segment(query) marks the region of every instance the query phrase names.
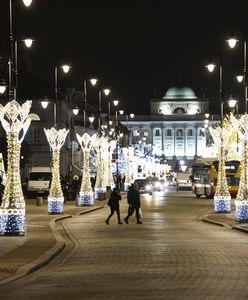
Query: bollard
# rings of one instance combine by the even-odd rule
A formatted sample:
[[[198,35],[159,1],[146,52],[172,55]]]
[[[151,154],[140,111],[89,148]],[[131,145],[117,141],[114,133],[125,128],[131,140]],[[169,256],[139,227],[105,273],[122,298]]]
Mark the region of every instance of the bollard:
[[[42,206],[43,204],[43,197],[40,197],[40,196],[36,198],[36,205],[38,206]]]

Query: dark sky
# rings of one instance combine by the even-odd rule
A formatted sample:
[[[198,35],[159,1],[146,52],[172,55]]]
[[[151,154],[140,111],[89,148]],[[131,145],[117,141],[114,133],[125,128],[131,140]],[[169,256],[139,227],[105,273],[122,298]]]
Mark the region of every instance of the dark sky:
[[[233,79],[236,71],[242,67],[242,41],[237,49],[230,51],[225,44],[225,40],[232,27],[242,36],[243,32],[243,21],[242,16],[248,20],[248,1],[157,1],[117,1],[49,0],[33,0],[32,8],[26,9],[22,6],[21,1],[13,0],[14,6],[14,16],[16,33],[18,37],[25,31],[30,31],[36,40],[35,47],[24,54],[24,50],[20,51],[20,55],[30,56],[32,71],[35,76],[48,84],[53,85],[53,71],[55,60],[60,61],[68,60],[72,66],[71,72],[66,80],[67,84],[81,90],[83,80],[94,75],[100,78],[103,87],[108,86],[113,90],[113,96],[120,99],[125,110],[141,114],[149,111],[149,99],[155,96],[161,98],[169,87],[180,84],[192,87],[200,98],[204,94],[210,99],[212,112],[218,108],[218,74],[208,74],[204,66],[207,62],[209,57],[218,58],[221,50],[223,54],[224,82],[224,96],[231,94],[242,95],[242,90]],[[0,32],[3,42],[0,49],[4,54],[4,46],[8,30],[8,0],[1,0],[0,9]],[[2,59],[1,71],[4,68]]]

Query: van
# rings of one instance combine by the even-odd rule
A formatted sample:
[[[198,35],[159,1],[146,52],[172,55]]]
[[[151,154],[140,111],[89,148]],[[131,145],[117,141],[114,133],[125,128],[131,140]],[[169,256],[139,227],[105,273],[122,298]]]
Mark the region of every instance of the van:
[[[189,173],[180,172],[182,173],[177,173],[176,180],[177,190],[184,189],[192,190],[191,189],[192,186],[191,177]]]
[[[46,197],[48,196],[49,192],[50,184],[52,176],[51,168],[49,167],[33,167],[29,170],[29,174],[27,188],[27,198],[31,198],[39,196]]]

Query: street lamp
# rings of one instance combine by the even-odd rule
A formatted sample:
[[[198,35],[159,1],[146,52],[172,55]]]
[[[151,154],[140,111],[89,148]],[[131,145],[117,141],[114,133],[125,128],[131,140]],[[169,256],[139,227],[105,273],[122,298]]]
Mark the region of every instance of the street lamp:
[[[236,99],[232,96],[231,95],[227,101],[228,104],[231,109],[234,109],[236,106],[236,110],[238,116],[238,103],[237,99]]]
[[[33,0],[23,0],[24,5],[27,7],[29,7],[31,5],[32,1]]]
[[[0,94],[4,94],[6,90],[7,86],[7,84],[5,80],[3,79],[1,79],[0,82]]]
[[[219,99],[221,111],[221,124],[223,121],[223,76],[222,59],[222,55],[221,57],[221,62],[219,64]],[[217,67],[215,64],[211,63],[208,63],[210,64],[206,65],[207,68],[210,73],[212,73],[215,69]]]
[[[247,114],[247,98],[248,94],[247,89],[247,80],[246,76],[247,70],[247,34],[246,25],[245,23],[244,29],[244,33],[243,50],[243,75],[240,75],[236,76],[237,79],[239,83],[243,82],[244,88],[244,95],[245,107],[245,111]],[[235,48],[238,42],[238,41],[236,38],[232,37],[227,40],[227,41],[230,48]]]

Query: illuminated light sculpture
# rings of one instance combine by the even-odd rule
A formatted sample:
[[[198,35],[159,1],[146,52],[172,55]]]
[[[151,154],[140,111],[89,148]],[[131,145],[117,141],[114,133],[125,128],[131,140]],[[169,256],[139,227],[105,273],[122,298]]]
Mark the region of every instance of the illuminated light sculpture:
[[[223,126],[219,126],[215,128],[210,128],[210,132],[213,138],[215,144],[217,145],[218,149],[218,155],[219,159],[218,172],[217,184],[215,193],[214,198],[214,208],[217,213],[230,213],[231,211],[231,196],[229,192],[228,187],[226,176],[225,159],[225,148],[232,133],[232,130],[225,128],[224,125]]]
[[[30,108],[31,110],[32,101],[27,101],[20,106],[14,99],[5,106],[0,105],[0,119],[3,127],[7,134],[8,154],[8,163],[6,181],[2,203],[0,209],[0,235],[24,235],[26,230],[25,219],[25,202],[21,186],[20,167],[20,156],[21,144],[29,127],[32,120],[39,120],[39,117],[35,114],[29,114]]]
[[[107,137],[105,137],[102,149],[103,157],[102,155],[103,173],[103,186],[105,190],[106,191],[108,183],[108,177],[109,161],[108,156],[109,142]]]
[[[233,116],[232,115],[231,119],[233,126],[238,133],[239,137],[242,142],[242,150],[241,169],[241,173],[238,193],[236,198],[235,203],[236,208],[235,213],[236,220],[240,222],[240,223],[244,223],[248,222],[248,115],[244,113],[239,120]]]
[[[102,194],[105,192],[106,192],[106,185],[104,185],[104,164],[103,160],[104,156],[104,144],[106,144],[106,138],[104,137],[100,137],[96,143],[98,155],[97,156],[97,173],[95,187],[95,197],[99,199],[100,199]]]
[[[127,191],[129,187],[132,183],[131,170],[130,166],[131,164],[130,155],[131,149],[128,147],[123,149],[126,157],[126,174],[125,178],[124,189]]]
[[[58,130],[53,127],[50,129],[44,129],[48,142],[52,150],[52,179],[48,197],[48,214],[63,214],[64,210],[64,199],[60,179],[60,150],[64,143],[69,130],[63,129]]]
[[[81,137],[78,133],[77,135],[76,133],[77,139],[83,151],[83,167],[82,180],[79,195],[77,201],[77,205],[80,206],[90,206],[94,205],[94,194],[91,185],[90,176],[89,157],[90,151],[94,145],[97,139],[97,135],[95,134],[91,137],[88,133],[84,133]]]
[[[239,133],[235,130],[233,130],[233,125],[231,120],[232,120],[234,116],[231,112],[229,116],[228,114],[225,118],[224,125],[227,129],[232,131],[232,133],[229,138],[227,144],[226,143],[227,160],[240,160],[241,158],[240,152],[239,149],[241,148],[240,141],[238,134]]]
[[[116,140],[112,140],[109,142],[108,155],[108,174],[107,179],[108,177],[107,186],[111,186],[109,187],[113,188],[115,187],[114,178],[113,180],[112,165],[112,156],[113,152],[116,147]]]

